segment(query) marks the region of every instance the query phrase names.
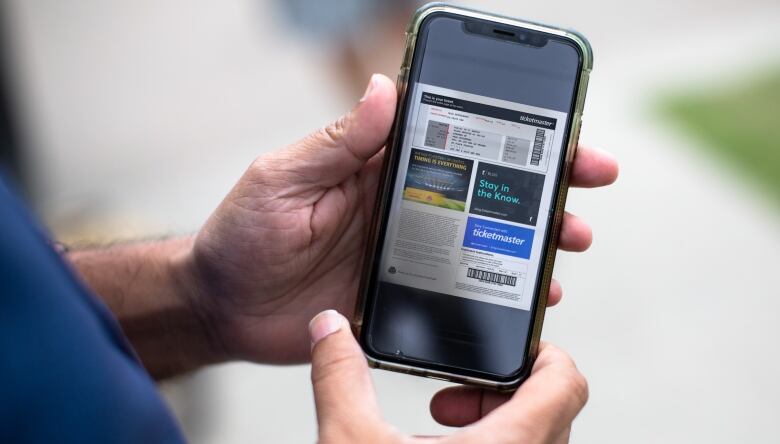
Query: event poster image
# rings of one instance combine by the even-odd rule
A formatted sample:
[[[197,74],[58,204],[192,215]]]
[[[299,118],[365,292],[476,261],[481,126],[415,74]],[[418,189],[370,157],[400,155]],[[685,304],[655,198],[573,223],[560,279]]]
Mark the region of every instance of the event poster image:
[[[412,149],[407,171],[403,194],[403,200],[411,201],[463,212],[466,205],[473,164],[471,160],[416,149]]]

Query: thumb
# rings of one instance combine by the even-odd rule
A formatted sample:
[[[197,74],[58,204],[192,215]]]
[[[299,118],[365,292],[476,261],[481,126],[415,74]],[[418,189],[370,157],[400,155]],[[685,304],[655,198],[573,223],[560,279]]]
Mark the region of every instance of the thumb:
[[[367,161],[377,154],[386,143],[392,124],[396,106],[397,92],[394,83],[384,75],[374,74],[371,78],[363,97],[350,112],[329,125],[317,131],[279,153],[282,158],[279,163],[283,172],[292,174],[297,178],[305,179],[309,184],[321,187],[330,187],[338,184],[361,169]]]
[[[370,424],[380,418],[379,410],[365,357],[350,330],[348,321],[335,310],[326,310],[313,318],[308,326],[312,344],[312,370],[311,374],[318,421],[322,433],[329,428],[344,429],[350,424]]]

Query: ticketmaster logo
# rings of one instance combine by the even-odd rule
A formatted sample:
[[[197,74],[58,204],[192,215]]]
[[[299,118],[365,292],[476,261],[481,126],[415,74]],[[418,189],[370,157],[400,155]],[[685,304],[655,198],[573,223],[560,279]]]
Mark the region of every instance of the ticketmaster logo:
[[[516,245],[523,245],[527,239],[520,238],[515,236],[509,236],[497,233],[492,231],[488,231],[484,229],[474,228],[472,231],[473,236],[486,239],[495,240]]]
[[[519,115],[519,119],[524,122],[530,123],[537,126],[542,126],[546,128],[552,127],[555,123],[555,120],[543,119],[531,117],[524,115]]]
[[[529,259],[535,231],[528,228],[496,222],[491,220],[469,217],[467,221],[463,244],[464,247],[525,259]]]

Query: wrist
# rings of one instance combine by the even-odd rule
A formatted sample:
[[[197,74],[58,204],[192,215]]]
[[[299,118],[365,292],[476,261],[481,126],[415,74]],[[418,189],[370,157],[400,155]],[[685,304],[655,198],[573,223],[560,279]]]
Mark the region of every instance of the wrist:
[[[197,266],[193,253],[194,235],[185,238],[177,239],[175,247],[168,257],[167,264],[168,273],[178,301],[193,324],[193,333],[200,345],[198,360],[201,365],[214,364],[229,361],[235,359],[226,346],[219,328],[222,323],[216,303],[216,297],[210,289]]]
[[[130,341],[147,370],[156,378],[164,378],[192,370],[202,366],[225,361],[227,357],[214,334],[214,324],[209,321],[208,311],[198,304],[207,298],[200,297],[201,291],[188,266],[193,242],[190,237],[121,245],[69,252],[68,257],[84,281],[105,303],[117,319],[125,335]]]

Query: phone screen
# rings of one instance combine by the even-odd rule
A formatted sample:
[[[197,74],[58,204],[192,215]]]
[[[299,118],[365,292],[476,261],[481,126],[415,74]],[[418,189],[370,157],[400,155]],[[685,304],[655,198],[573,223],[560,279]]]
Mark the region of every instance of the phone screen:
[[[411,68],[400,143],[375,270],[365,335],[369,351],[385,359],[480,376],[509,379],[521,370],[526,352],[553,211],[582,58],[577,46],[563,38],[534,32],[522,38],[533,38],[534,46],[507,37],[512,29],[493,32],[495,24],[448,14],[433,14],[423,22]]]

